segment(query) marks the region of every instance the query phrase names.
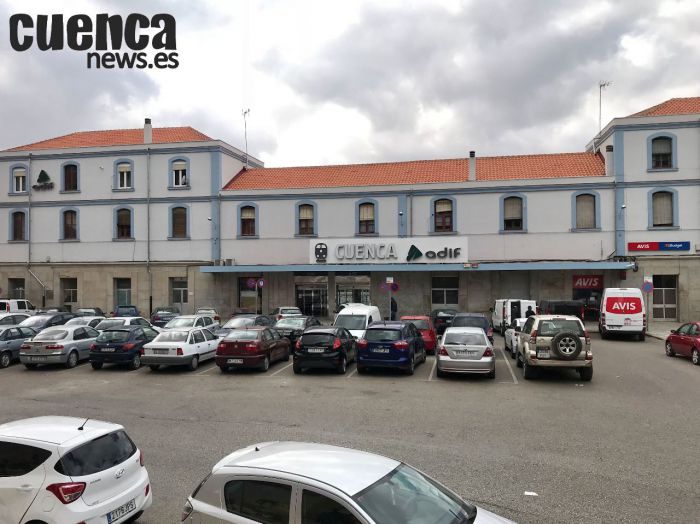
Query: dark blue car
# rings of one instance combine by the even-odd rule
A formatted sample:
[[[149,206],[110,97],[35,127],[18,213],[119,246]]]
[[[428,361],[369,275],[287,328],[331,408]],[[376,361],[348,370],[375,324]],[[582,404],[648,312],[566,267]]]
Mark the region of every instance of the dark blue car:
[[[398,368],[410,375],[414,374],[415,367],[418,363],[425,362],[427,357],[423,340],[421,334],[412,322],[406,321],[388,321],[384,322],[374,322],[366,329],[364,337],[357,341],[357,367],[358,373],[363,373],[369,368]]]
[[[96,370],[101,369],[105,363],[111,363],[125,365],[132,369],[138,369],[141,365],[141,351],[144,345],[152,341],[159,333],[147,326],[135,325],[129,325],[107,329],[101,332],[90,349],[89,357],[92,368]]]

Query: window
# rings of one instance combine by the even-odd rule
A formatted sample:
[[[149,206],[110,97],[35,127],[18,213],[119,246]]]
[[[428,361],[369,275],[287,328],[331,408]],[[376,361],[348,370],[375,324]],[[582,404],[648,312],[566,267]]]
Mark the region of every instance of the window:
[[[117,212],[117,239],[132,239],[132,217],[130,209],[119,209]]]
[[[596,204],[594,195],[590,194],[583,194],[576,196],[576,221],[575,225],[576,229],[596,229],[596,210],[595,208]]]
[[[652,315],[654,319],[665,320],[676,320],[677,316],[677,303],[678,275],[653,275],[652,280],[654,288],[652,294]]]
[[[62,213],[62,239],[67,240],[74,240],[78,238],[77,233],[77,212],[74,210],[67,210]]]
[[[194,344],[200,344],[205,342],[204,337],[201,331],[194,331],[193,334]]]
[[[672,139],[669,137],[663,136],[655,138],[651,141],[652,146],[652,162],[651,169],[664,169],[673,167],[672,156]]]
[[[171,235],[172,238],[187,238],[187,209],[184,207],[174,207],[171,211],[171,222],[172,226]]]
[[[127,163],[121,163],[117,165],[117,189],[133,189],[132,180],[132,168],[131,164]]]
[[[15,477],[21,477],[31,472],[45,462],[51,455],[50,451],[32,446],[4,441],[0,443],[0,478]]]
[[[248,480],[230,481],[225,485],[224,494],[226,510],[231,513],[245,517],[264,524],[288,524],[291,495],[291,486],[270,482]]]
[[[304,204],[299,206],[299,214],[298,235],[311,235],[315,234],[314,221],[314,207],[309,204]]]
[[[437,305],[458,304],[459,284],[459,277],[455,276],[437,276],[432,278],[431,300],[433,305]]]
[[[658,191],[652,194],[652,227],[674,227],[673,193],[666,191]]]
[[[76,477],[91,475],[101,472],[123,463],[130,457],[136,453],[137,448],[125,432],[120,430],[97,438],[78,447],[64,455],[55,467],[56,471],[67,476]]]
[[[113,280],[114,284],[114,289],[115,307],[129,305],[133,302],[132,301],[131,278],[116,278]]]
[[[16,299],[25,299],[25,278],[9,278],[8,281],[9,294],[9,298]]]
[[[16,211],[11,214],[12,231],[11,240],[16,241],[26,241],[26,216],[25,212],[21,211]]]
[[[67,164],[63,166],[63,191],[78,191],[78,166],[75,164]]]
[[[14,193],[22,193],[27,191],[26,172],[25,168],[15,168],[12,172],[13,183],[12,188]]]
[[[240,211],[240,219],[241,223],[240,226],[241,236],[256,236],[256,212],[254,207],[250,206],[243,206]]]
[[[364,203],[359,205],[359,225],[358,234],[375,234],[375,205],[372,203]]]
[[[339,524],[359,524],[359,522],[347,508],[335,501],[325,496],[310,491],[304,490],[302,498],[302,524],[324,524],[328,523]]]
[[[435,201],[434,206],[434,232],[453,232],[453,216],[452,201],[448,199],[440,199]]]
[[[503,231],[514,231],[523,230],[523,200],[519,197],[508,197],[503,200]]]
[[[77,289],[78,287],[77,282],[77,278],[60,278],[61,294],[63,298],[63,303],[78,303],[78,298]]]
[[[186,279],[176,278],[170,278],[170,286],[171,292],[172,304],[182,306],[182,304],[186,304],[188,301],[188,284]]]
[[[183,160],[177,160],[172,163],[172,183],[173,187],[188,187],[187,162]]]

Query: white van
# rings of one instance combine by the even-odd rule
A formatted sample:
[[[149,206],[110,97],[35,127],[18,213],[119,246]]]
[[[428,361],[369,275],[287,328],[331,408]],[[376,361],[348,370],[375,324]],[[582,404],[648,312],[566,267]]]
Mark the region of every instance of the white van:
[[[503,336],[514,319],[527,317],[528,308],[532,309],[532,314],[537,314],[537,306],[535,300],[517,299],[497,299],[492,310],[492,325],[494,329],[499,331]]]
[[[599,331],[603,339],[608,338],[611,333],[617,333],[635,335],[638,340],[644,340],[647,326],[645,304],[642,292],[639,288],[605,288],[602,296],[599,320]]]
[[[333,325],[346,328],[351,334],[359,339],[363,337],[367,326],[374,322],[383,320],[378,306],[359,304],[349,304],[340,311],[336,316]]]
[[[33,314],[36,308],[30,301],[23,299],[0,299],[0,313],[28,313]]]

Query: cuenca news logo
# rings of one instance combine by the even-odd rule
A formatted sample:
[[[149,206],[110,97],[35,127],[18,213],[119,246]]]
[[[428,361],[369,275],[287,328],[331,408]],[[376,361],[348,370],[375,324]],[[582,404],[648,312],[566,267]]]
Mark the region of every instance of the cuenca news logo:
[[[176,69],[179,64],[176,42],[176,21],[172,15],[163,13],[156,14],[149,18],[145,15],[132,13],[124,18],[119,15],[97,14],[94,21],[89,15],[79,14],[68,17],[64,24],[63,14],[37,15],[35,19],[27,14],[14,14],[9,18],[10,44],[15,51],[21,52],[29,50],[34,46],[42,51],[55,51],[62,50],[66,47],[75,51],[87,51],[87,69],[106,69]],[[147,51],[151,49],[157,51],[151,59]],[[129,50],[122,52],[123,45]]]

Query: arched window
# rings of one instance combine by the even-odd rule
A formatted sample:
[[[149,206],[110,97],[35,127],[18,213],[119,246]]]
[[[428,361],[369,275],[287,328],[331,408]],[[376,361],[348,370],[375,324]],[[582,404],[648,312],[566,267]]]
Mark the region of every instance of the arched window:
[[[658,169],[673,168],[672,139],[666,136],[660,136],[652,140],[652,150],[651,154],[652,158],[652,169]]]
[[[298,235],[311,235],[315,234],[314,221],[314,209],[313,205],[309,204],[303,204],[299,206],[298,231]]]
[[[362,203],[359,207],[359,223],[358,234],[375,234],[375,205],[372,203]]]
[[[171,211],[171,218],[172,230],[171,232],[172,238],[187,238],[187,208],[183,207],[174,207]]]
[[[77,239],[77,212],[74,210],[67,210],[62,213],[62,226],[63,234],[62,238],[65,240],[73,240]]]
[[[116,214],[116,221],[117,239],[129,239],[133,238],[132,233],[132,215],[130,209],[119,209]]]
[[[576,223],[575,225],[576,229],[596,229],[596,212],[595,205],[596,207],[595,196],[592,194],[583,194],[576,196]]]
[[[513,196],[504,199],[503,204],[503,231],[514,231],[523,230],[523,203],[522,198]]]
[[[79,191],[78,182],[78,166],[75,164],[64,164],[63,167],[63,172],[62,174],[63,178],[62,191]]]
[[[452,200],[448,199],[439,199],[434,202],[434,232],[453,232],[453,215]]]
[[[187,162],[184,160],[177,160],[172,162],[172,183],[173,187],[186,187],[189,185],[187,169]]]
[[[117,189],[133,189],[132,170],[132,165],[129,163],[121,163],[117,165]]]
[[[256,236],[256,209],[252,206],[243,206],[240,210],[240,231],[241,236]]]
[[[674,215],[673,194],[668,191],[658,191],[652,194],[652,227],[674,227]]]
[[[11,240],[16,241],[26,241],[26,213],[22,211],[16,211],[11,214],[12,232]]]

